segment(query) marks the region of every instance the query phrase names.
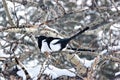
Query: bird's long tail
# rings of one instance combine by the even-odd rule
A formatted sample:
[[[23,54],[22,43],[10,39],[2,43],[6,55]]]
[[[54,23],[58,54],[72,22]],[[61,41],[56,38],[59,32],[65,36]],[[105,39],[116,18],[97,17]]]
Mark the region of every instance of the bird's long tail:
[[[76,51],[84,51],[95,52],[97,50],[93,49],[87,49],[83,48],[85,49],[81,48],[77,49],[78,48],[66,48],[68,49]]]
[[[85,28],[76,34],[69,38],[69,40],[73,39],[77,36],[83,33],[90,28],[88,27]]]

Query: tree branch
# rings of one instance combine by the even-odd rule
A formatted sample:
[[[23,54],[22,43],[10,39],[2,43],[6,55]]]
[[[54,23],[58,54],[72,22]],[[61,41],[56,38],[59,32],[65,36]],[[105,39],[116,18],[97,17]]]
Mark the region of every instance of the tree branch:
[[[13,21],[12,20],[14,19],[12,19],[9,11],[7,5],[6,0],[1,0],[3,1],[3,5],[5,9],[6,14],[9,20],[10,25],[15,27],[15,25]]]

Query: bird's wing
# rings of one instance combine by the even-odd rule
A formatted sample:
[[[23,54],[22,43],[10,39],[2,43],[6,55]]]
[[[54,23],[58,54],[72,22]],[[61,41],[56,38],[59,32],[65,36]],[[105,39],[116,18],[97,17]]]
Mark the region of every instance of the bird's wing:
[[[48,39],[47,37],[45,41],[47,42],[49,48],[51,49],[50,44],[53,40],[57,39],[61,39],[60,38],[48,37]]]
[[[61,45],[61,49],[59,50],[61,50],[66,47],[66,46],[69,42],[70,41],[69,38],[66,38],[62,39],[58,39],[60,40],[55,43],[54,44],[54,45],[59,44]]]

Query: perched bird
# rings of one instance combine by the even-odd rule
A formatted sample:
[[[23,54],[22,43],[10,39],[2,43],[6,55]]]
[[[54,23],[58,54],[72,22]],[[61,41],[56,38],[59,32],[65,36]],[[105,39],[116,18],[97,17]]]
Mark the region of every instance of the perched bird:
[[[42,53],[47,52],[61,51],[61,50],[65,49],[68,43],[77,36],[81,34],[90,28],[88,27],[85,28],[76,34],[68,38],[61,39],[61,38],[50,37],[42,36],[36,37],[38,40],[38,46],[40,50]],[[75,48],[73,48],[74,49],[75,51]],[[78,49],[76,49],[76,50],[77,50]],[[82,50],[82,49],[81,48],[81,50]],[[88,51],[89,51],[89,50],[88,49]]]

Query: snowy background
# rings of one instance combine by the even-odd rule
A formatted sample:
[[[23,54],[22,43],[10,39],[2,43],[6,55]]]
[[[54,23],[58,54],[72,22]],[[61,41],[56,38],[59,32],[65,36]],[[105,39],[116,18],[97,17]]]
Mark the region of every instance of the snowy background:
[[[62,0],[12,0],[14,1],[8,0],[0,0],[0,80],[4,80],[8,79],[9,80],[14,78],[17,79],[20,77],[24,80],[26,80],[26,76],[23,70],[20,65],[16,64],[14,57],[17,57],[28,72],[32,80],[37,80],[40,74],[45,77],[40,79],[46,80],[46,76],[51,79],[56,79],[63,80],[59,78],[62,77],[67,76],[76,80],[89,78],[91,80],[115,80],[120,79],[120,15],[120,1],[118,0]],[[81,71],[77,69],[79,67],[73,63],[72,58],[68,60],[67,54],[70,52],[63,54],[65,52],[58,52],[51,54],[51,58],[46,58],[44,54],[39,51],[36,41],[35,36],[40,35],[55,36],[56,33],[58,37],[68,37],[74,34],[85,27],[90,27],[90,29],[83,34],[78,37],[74,40],[70,42],[70,46],[80,48],[95,49],[95,52],[72,52],[72,55],[75,55],[75,59],[77,59],[82,65],[83,69],[89,69],[86,72],[87,76],[84,76],[78,73]],[[33,25],[37,27],[34,32],[34,28],[28,30],[24,28],[19,28],[22,25]],[[4,28],[13,27],[16,26],[17,28],[9,30]],[[45,29],[49,31],[48,33],[44,33]],[[7,13],[7,8],[9,12],[9,16]],[[16,31],[17,29],[21,30]],[[17,65],[18,71],[16,68]],[[54,35],[52,35],[52,31],[53,33]],[[51,22],[48,21],[51,20]],[[66,80],[68,79],[63,79]]]

